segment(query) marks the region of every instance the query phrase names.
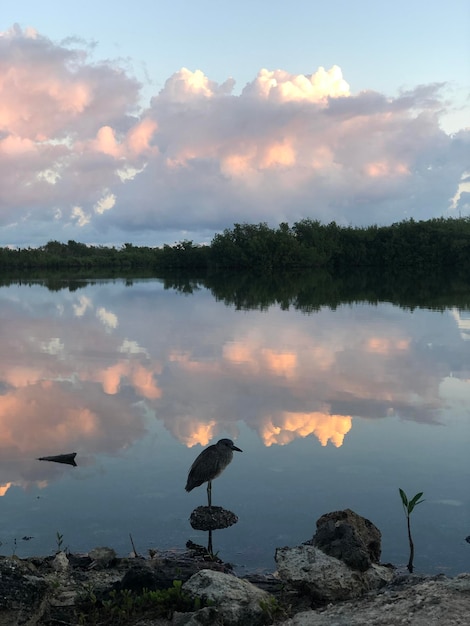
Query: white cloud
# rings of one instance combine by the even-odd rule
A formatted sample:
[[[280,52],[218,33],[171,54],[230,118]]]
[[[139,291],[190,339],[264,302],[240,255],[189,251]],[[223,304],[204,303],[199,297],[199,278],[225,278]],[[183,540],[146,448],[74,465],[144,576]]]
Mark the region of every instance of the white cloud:
[[[46,342],[41,342],[41,351],[48,354],[57,356],[63,353],[64,349],[64,345],[59,337],[54,337],[56,338],[52,338]]]
[[[346,224],[386,224],[409,217],[421,219],[468,210],[468,194],[462,184],[464,173],[470,170],[470,129],[449,135],[441,129],[440,120],[446,113],[446,85],[419,85],[393,98],[370,90],[353,94],[339,66],[318,69],[309,74],[291,74],[282,69],[264,69],[235,96],[232,77],[218,85],[198,69],[183,68],[170,76],[144,112],[137,109],[141,86],[126,70],[110,61],[94,64],[76,41],[59,46],[35,31],[23,31],[17,26],[0,36],[0,225],[7,228],[9,240],[1,244],[40,245],[51,238],[96,243],[170,243],[184,230],[185,236],[199,241],[236,222],[292,222],[307,217]]]
[[[71,216],[72,218],[80,228],[84,226],[90,222],[90,216],[86,214],[85,213],[81,207],[76,206],[72,208]]]
[[[235,82],[231,77],[221,85],[208,79],[200,69],[192,71],[185,67],[183,67],[169,78],[166,82],[164,87],[158,96],[159,100],[166,99],[172,102],[190,102],[200,98],[209,98],[219,95],[226,95],[231,93]]]
[[[141,346],[135,340],[124,339],[121,345],[118,349],[119,352],[127,354],[135,354],[142,353],[149,357],[147,350]]]
[[[113,330],[117,328],[118,324],[118,320],[117,316],[113,313],[107,310],[103,307],[97,308],[96,314],[98,318],[103,324],[107,330]]]
[[[83,317],[87,310],[94,308],[91,300],[88,296],[81,295],[78,299],[78,303],[73,305],[74,315],[77,317]]]
[[[286,102],[295,101],[324,102],[328,97],[350,96],[349,84],[343,79],[341,68],[336,65],[327,71],[322,66],[314,73],[310,75],[292,75],[283,70],[279,69],[273,71],[266,69],[260,70],[257,78],[246,86],[243,93],[267,99],[272,99],[279,102]]]
[[[95,204],[94,208],[96,213],[101,214],[108,210],[112,209],[115,204],[116,199],[115,195],[111,193],[107,193]]]

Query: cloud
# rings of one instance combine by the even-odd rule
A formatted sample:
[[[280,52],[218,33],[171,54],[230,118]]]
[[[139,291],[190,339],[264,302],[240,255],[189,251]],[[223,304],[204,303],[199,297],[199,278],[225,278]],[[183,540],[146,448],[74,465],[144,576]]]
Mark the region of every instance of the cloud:
[[[321,103],[331,97],[350,96],[349,85],[343,78],[341,69],[336,65],[327,71],[321,66],[313,75],[292,75],[285,71],[280,69],[273,71],[262,69],[255,80],[246,86],[243,92],[244,95],[251,95],[263,99],[270,99],[278,102],[305,101]]]
[[[271,308],[269,317],[250,310],[241,315],[229,307],[222,314],[218,304],[202,289],[188,306],[157,283],[142,281],[131,290],[123,283],[88,286],[86,295],[77,291],[54,292],[53,303],[45,287],[0,290],[0,305],[2,310],[0,372],[0,485],[39,483],[52,478],[48,465],[35,462],[36,457],[73,451],[90,458],[104,454],[117,454],[153,430],[151,416],[177,440],[186,446],[205,445],[221,436],[237,437],[240,426],[254,431],[266,446],[285,445],[299,438],[309,438],[313,445],[343,446],[358,426],[359,419],[384,420],[393,415],[419,423],[436,424],[468,415],[470,400],[469,370],[454,369],[467,363],[469,322],[461,311],[437,316],[424,311],[412,316],[395,306],[383,304],[378,311],[339,305],[333,314],[325,307],[312,316]],[[158,333],[154,329],[158,311]]]
[[[200,239],[237,222],[293,222],[306,217],[346,224],[385,224],[411,217],[418,219],[454,214],[469,206],[461,184],[470,169],[470,129],[464,129],[450,137],[438,125],[447,108],[445,84],[420,85],[392,97],[372,91],[353,93],[339,66],[318,69],[309,74],[292,74],[282,69],[262,69],[236,96],[233,77],[220,84],[207,77],[201,69],[182,68],[169,77],[146,109],[139,109],[140,83],[114,61],[93,62],[86,47],[75,41],[58,44],[33,30],[14,27],[0,34],[0,225],[8,228],[8,243],[24,245],[42,244],[52,238],[98,243],[172,243],[171,237]]]
[[[334,415],[327,413],[316,412],[312,413],[299,413],[285,412],[273,419],[268,420],[261,430],[262,439],[266,446],[270,446],[274,444],[285,445],[289,443],[298,437],[306,437],[313,434],[317,437],[322,446],[326,446],[330,440],[335,447],[340,447],[344,441],[344,436],[352,429],[352,416]]]

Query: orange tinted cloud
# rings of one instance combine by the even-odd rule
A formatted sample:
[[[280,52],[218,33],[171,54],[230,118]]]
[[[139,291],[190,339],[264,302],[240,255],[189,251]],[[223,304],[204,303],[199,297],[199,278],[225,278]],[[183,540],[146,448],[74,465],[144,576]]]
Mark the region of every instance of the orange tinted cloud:
[[[254,146],[253,148],[244,153],[230,153],[222,157],[221,162],[221,169],[223,173],[229,176],[241,176],[246,174],[253,169],[253,161],[255,154]]]
[[[103,390],[106,394],[115,395],[120,391],[122,382],[126,381],[134,387],[137,393],[148,399],[155,399],[161,397],[161,391],[157,385],[154,378],[155,370],[151,370],[136,361],[130,360],[125,360],[114,364],[104,369],[99,369],[85,376],[102,384]]]
[[[83,435],[87,436],[97,434],[97,416],[88,409],[77,407],[64,408],[61,404],[57,394],[58,388],[51,383],[42,390],[42,386],[29,388],[23,392],[11,393],[0,396],[0,448],[17,450],[23,453],[37,450],[41,443],[49,449],[59,449],[71,436],[75,439]],[[55,396],[59,401],[56,408],[50,406],[50,399]]]
[[[466,135],[446,136],[439,124],[447,104],[438,84],[417,87],[393,98],[368,90],[352,94],[339,66],[321,67],[309,73],[294,74],[282,69],[264,68],[236,95],[232,77],[219,85],[200,70],[184,67],[171,76],[145,109],[140,106],[142,85],[115,60],[93,62],[86,47],[76,43],[58,44],[33,30],[15,26],[0,35],[0,225],[8,228],[9,243],[38,246],[50,239],[108,243],[111,231],[117,244],[127,241],[130,231],[138,244],[159,245],[182,237],[199,241],[208,234],[241,222],[294,222],[308,215],[327,223],[386,224],[411,216],[418,219],[442,215],[443,210],[466,212],[466,193],[460,193],[468,166],[462,155]],[[435,167],[439,167],[439,186],[422,184]],[[184,210],[186,230],[182,231],[181,206]]]
[[[384,355],[408,350],[410,345],[410,339],[399,339],[384,337],[370,337],[366,343],[366,350],[369,352]]]
[[[236,364],[248,363],[253,361],[253,353],[252,355],[253,348],[247,342],[237,341],[232,341],[224,344],[223,349],[223,357],[227,360]]]
[[[100,128],[97,134],[96,140],[93,143],[94,148],[98,151],[105,153],[117,158],[117,157],[121,156],[122,152],[121,147],[119,146],[115,136],[115,131],[109,126],[105,126]]]
[[[0,485],[0,497],[5,495],[9,489],[12,485],[12,484],[13,483],[10,482]]]
[[[279,376],[284,376],[290,378],[295,375],[297,367],[297,355],[292,352],[283,352],[268,348],[261,348],[259,345],[251,343],[248,340],[244,342],[229,342],[224,345],[223,352],[223,358],[228,362],[237,366],[242,365],[244,369],[249,368],[251,372],[269,372]]]
[[[34,142],[29,139],[16,136],[10,135],[4,139],[0,141],[0,152],[8,156],[17,156],[36,151],[36,147]]]
[[[38,368],[23,366],[14,366],[4,371],[2,375],[6,382],[14,387],[25,387],[38,382],[42,378],[42,373]]]
[[[297,355],[294,353],[282,353],[269,349],[263,349],[262,354],[264,362],[269,370],[276,375],[289,378],[293,378],[297,371]]]
[[[198,444],[205,446],[211,441],[214,436],[214,430],[218,423],[214,420],[207,423],[203,423],[193,419],[190,419],[185,422],[185,430],[186,434],[182,435],[181,439],[188,448]]]
[[[342,70],[335,65],[327,71],[322,67],[310,75],[294,75],[280,69],[272,71],[267,69],[261,69],[256,79],[245,88],[245,92],[261,97],[273,99],[283,102],[298,101],[321,102],[330,97],[348,96],[350,92],[348,83],[343,79]]]
[[[371,178],[400,176],[409,174],[409,170],[408,166],[404,163],[392,163],[385,161],[379,161],[377,162],[369,163],[365,166],[365,170],[368,176],[373,177]]]
[[[209,99],[217,95],[226,94],[230,93],[234,85],[234,81],[231,77],[221,85],[211,80],[199,69],[192,71],[184,67],[172,75],[165,83],[164,87],[158,97],[175,102],[180,102],[191,101],[195,98]]]
[[[158,150],[150,145],[152,137],[157,129],[157,123],[153,120],[146,118],[129,131],[126,140],[129,151],[137,155],[152,153],[156,153]]]
[[[149,118],[143,120],[131,129],[123,138],[118,140],[115,130],[109,126],[104,126],[99,129],[95,139],[89,143],[93,150],[109,155],[117,159],[131,158],[135,156],[145,155],[159,151],[150,145],[151,139],[157,128],[157,123]]]
[[[263,157],[260,162],[260,166],[263,168],[268,168],[278,166],[291,166],[295,165],[296,159],[296,154],[291,140],[286,140],[282,142],[275,142],[267,148],[265,149]]]
[[[194,357],[188,352],[170,351],[168,358],[171,361],[177,362],[182,369],[197,374],[215,375],[220,373],[220,365],[217,361],[205,360],[200,360]]]
[[[332,415],[320,412],[305,413],[287,412],[287,410],[274,419],[272,418],[263,425],[260,434],[266,446],[270,446],[274,444],[281,445],[285,445],[299,437],[303,438],[312,434],[316,436],[320,442],[322,446],[326,446],[329,441],[336,447],[340,447],[343,443],[344,437],[350,430],[352,426],[352,420],[351,416]]]

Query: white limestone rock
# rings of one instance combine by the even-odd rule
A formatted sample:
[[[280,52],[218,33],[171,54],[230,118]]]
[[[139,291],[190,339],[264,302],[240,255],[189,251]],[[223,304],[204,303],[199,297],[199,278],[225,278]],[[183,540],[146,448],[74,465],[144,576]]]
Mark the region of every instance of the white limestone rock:
[[[262,604],[269,603],[272,598],[270,594],[260,589],[247,581],[238,578],[232,575],[210,570],[201,570],[190,578],[183,586],[183,590],[191,596],[211,601],[215,606],[222,619],[223,626],[237,626],[246,625],[255,626],[266,624],[266,611],[263,611]]]
[[[279,577],[290,587],[302,594],[307,595],[317,604],[323,604],[345,600],[358,597],[369,591],[378,589],[393,579],[393,570],[384,566],[372,564],[370,568],[363,572],[352,569],[341,561],[324,553],[320,550],[310,545],[302,545],[292,548],[277,548],[275,556]]]

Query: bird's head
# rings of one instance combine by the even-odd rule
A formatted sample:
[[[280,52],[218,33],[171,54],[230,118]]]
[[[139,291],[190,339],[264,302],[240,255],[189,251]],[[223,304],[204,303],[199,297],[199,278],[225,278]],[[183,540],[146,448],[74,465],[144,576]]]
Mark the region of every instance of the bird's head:
[[[227,438],[222,438],[224,439],[220,439],[217,443],[217,446],[221,446],[225,447],[234,451],[238,451],[242,452],[242,450],[236,446],[234,444],[232,440]]]

